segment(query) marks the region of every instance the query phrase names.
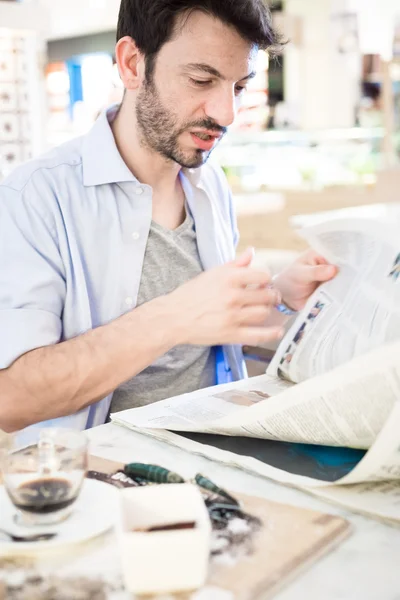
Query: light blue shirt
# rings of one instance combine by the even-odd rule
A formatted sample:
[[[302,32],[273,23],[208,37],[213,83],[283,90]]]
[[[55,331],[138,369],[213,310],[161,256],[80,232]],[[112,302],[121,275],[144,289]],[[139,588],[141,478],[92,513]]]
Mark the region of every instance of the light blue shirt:
[[[118,152],[109,122],[116,112],[113,108],[101,115],[89,133],[62,146],[18,169],[0,185],[0,369],[5,369],[22,355],[35,349],[60,343],[115,320],[135,307],[141,279],[141,272],[152,216],[152,188],[138,183]],[[200,169],[182,171],[181,180],[195,224],[199,251],[204,270],[233,260],[238,236],[231,195],[222,171],[209,163]],[[103,424],[107,419],[112,394],[101,401],[71,416],[46,422],[46,425],[69,427],[82,430]],[[246,376],[241,347],[225,346],[218,367],[218,383],[224,383],[226,379],[237,380]]]

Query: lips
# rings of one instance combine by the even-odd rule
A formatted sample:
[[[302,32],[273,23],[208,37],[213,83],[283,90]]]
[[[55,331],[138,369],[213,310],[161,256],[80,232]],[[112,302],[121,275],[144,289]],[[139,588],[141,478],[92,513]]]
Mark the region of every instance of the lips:
[[[192,139],[199,148],[205,151],[211,150],[215,144],[221,137],[221,135],[214,132],[208,131],[200,131],[198,132],[191,132]]]

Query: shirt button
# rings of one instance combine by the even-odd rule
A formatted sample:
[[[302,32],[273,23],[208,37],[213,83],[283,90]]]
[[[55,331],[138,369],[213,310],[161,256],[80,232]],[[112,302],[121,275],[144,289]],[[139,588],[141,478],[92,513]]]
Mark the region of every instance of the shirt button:
[[[138,195],[142,195],[144,192],[143,188],[139,187],[138,186],[135,190],[135,194]]]
[[[133,232],[132,235],[132,239],[136,241],[139,240],[140,236],[139,232]]]
[[[125,300],[126,305],[130,307],[133,306],[133,298],[129,297],[128,296]]]

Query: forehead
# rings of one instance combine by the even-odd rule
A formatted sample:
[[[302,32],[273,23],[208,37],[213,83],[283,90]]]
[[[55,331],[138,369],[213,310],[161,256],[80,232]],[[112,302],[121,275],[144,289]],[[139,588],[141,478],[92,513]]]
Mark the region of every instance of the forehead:
[[[178,22],[175,35],[172,40],[163,46],[159,55],[159,61],[171,67],[185,67],[185,65],[198,63],[207,64],[215,68],[228,79],[239,80],[255,69],[257,54],[257,48],[249,42],[243,39],[234,28],[200,11],[194,11],[189,16],[181,17]]]

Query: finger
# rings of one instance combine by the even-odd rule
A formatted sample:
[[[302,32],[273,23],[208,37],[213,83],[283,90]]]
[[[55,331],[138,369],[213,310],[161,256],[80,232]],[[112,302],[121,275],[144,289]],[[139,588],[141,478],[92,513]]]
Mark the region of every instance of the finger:
[[[329,264],[327,260],[321,255],[314,251],[311,251],[310,256],[309,264],[316,266],[319,265],[325,265]]]
[[[300,260],[301,263],[305,265],[313,266],[322,265],[326,265],[330,263],[321,255],[319,254],[315,251],[316,250],[310,249],[303,254]]]
[[[313,264],[318,265],[328,265],[330,264],[324,257],[320,255],[317,255],[314,257],[315,263]]]
[[[332,279],[337,275],[338,271],[337,267],[330,265],[325,264],[311,267],[304,269],[304,281],[309,283],[316,282],[320,283],[328,281]]]
[[[255,251],[253,247],[249,247],[234,263],[237,267],[249,267],[254,259]]]
[[[285,333],[282,328],[271,328],[265,327],[261,328],[255,327],[243,327],[232,340],[231,343],[236,344],[243,345],[256,346],[282,339]]]
[[[265,288],[254,289],[248,288],[243,290],[239,297],[239,301],[242,306],[253,306],[257,305],[266,306],[275,306],[280,304],[282,300],[281,294],[278,290]]]
[[[252,306],[250,307],[246,307],[240,310],[237,316],[237,324],[241,326],[261,326],[265,323],[271,312],[271,308],[267,306]]]
[[[243,287],[250,286],[267,287],[271,282],[271,277],[270,273],[266,270],[258,270],[250,268],[245,269],[241,268],[242,269],[236,269],[233,273],[233,279],[235,283],[239,286]]]

